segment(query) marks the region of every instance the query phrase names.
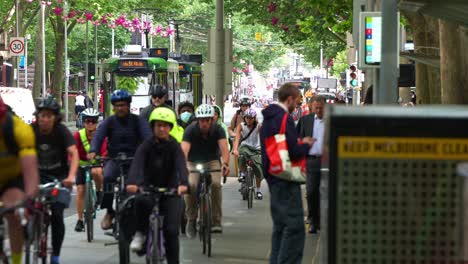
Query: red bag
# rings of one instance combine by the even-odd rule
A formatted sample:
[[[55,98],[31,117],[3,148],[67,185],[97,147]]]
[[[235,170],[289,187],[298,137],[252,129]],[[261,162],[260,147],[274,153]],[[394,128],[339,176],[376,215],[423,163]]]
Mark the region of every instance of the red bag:
[[[286,112],[283,117],[279,133],[265,139],[266,153],[270,162],[269,168],[268,169],[269,173],[281,179],[289,181],[301,183],[305,183],[306,177],[306,161],[305,156],[299,160],[295,161],[291,161],[289,155],[285,132],[286,132],[286,127],[288,115]],[[299,139],[299,145],[301,142]]]

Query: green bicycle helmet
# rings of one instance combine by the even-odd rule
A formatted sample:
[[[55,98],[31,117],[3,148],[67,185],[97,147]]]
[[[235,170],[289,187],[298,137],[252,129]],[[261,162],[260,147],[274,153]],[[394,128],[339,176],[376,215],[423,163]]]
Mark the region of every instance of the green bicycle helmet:
[[[158,107],[153,110],[149,118],[149,121],[152,127],[154,125],[154,121],[161,121],[169,123],[173,128],[175,123],[176,125],[176,118],[175,114],[172,109],[170,109],[166,107]]]

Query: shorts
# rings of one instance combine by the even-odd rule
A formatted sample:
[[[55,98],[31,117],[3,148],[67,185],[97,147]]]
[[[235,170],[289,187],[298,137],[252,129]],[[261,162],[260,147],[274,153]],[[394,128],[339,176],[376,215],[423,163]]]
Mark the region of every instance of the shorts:
[[[85,170],[81,168],[79,168],[77,174],[75,178],[75,184],[78,185],[85,185],[86,181],[86,177]],[[93,176],[91,175],[90,175],[91,177]]]
[[[9,181],[1,188],[0,189],[0,196],[2,196],[6,190],[13,188],[17,188],[23,191],[24,191],[24,181],[22,176],[19,176]]]
[[[82,112],[86,109],[85,106],[75,106],[75,114],[81,113]]]

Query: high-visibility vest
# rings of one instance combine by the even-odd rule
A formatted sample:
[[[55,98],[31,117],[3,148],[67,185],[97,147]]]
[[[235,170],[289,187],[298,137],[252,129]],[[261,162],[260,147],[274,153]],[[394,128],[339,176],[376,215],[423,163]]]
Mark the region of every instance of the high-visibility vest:
[[[183,138],[184,130],[184,128],[180,126],[176,123],[172,125],[174,126],[173,127],[170,132],[170,135],[175,138],[178,143],[181,143]]]
[[[79,130],[80,139],[81,141],[83,146],[86,153],[89,153],[90,148],[90,144],[87,137],[86,132],[87,131],[83,128],[84,129]],[[93,163],[89,161],[87,161],[79,160],[79,165],[88,165]]]

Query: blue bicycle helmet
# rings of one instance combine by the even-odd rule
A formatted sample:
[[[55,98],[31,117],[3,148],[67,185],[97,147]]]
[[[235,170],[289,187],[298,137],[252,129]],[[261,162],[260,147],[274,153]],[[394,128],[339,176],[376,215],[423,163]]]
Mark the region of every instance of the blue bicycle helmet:
[[[132,96],[131,95],[128,91],[124,90],[115,90],[112,94],[111,99],[111,103],[113,104],[116,102],[121,101],[125,101],[129,103],[130,104],[132,100]]]

